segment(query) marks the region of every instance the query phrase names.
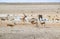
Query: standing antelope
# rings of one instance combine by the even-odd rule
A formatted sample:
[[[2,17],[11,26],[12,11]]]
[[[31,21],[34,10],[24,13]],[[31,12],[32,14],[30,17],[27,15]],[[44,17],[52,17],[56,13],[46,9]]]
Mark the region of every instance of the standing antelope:
[[[23,13],[24,16],[21,18],[23,22],[24,24],[26,20],[25,18],[28,17]]]
[[[45,28],[45,22],[42,16],[43,15],[38,15],[38,19],[39,19],[41,25],[44,25]]]

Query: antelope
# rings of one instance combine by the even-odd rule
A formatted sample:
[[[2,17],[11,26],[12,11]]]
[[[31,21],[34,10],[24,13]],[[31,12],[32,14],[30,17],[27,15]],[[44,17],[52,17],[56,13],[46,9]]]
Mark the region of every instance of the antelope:
[[[45,21],[41,22],[39,23],[45,27]]]
[[[34,25],[35,23],[37,28],[38,26],[38,24],[37,19],[33,18],[30,20],[31,24],[33,24]]]
[[[24,15],[21,19],[24,24],[26,20],[25,18],[28,17],[24,14],[22,15]]]
[[[44,25],[45,28],[45,22],[42,16],[43,15],[38,15],[38,19],[39,19],[41,25]]]

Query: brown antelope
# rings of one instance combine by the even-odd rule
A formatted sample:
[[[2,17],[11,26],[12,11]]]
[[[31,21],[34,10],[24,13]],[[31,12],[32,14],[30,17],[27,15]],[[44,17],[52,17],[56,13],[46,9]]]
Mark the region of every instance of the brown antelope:
[[[33,18],[32,18],[30,22],[32,22],[30,23],[34,25],[35,23],[37,28],[38,26],[38,24],[37,19]]]
[[[28,17],[24,14],[23,13],[24,16],[20,19],[23,21],[24,24],[26,20],[25,18]]]
[[[41,16],[43,15],[38,15],[39,22],[40,20],[40,19],[44,18]]]
[[[41,25],[44,25],[45,28],[45,21],[43,20],[43,16],[42,15],[38,15],[38,19],[39,19]]]
[[[9,21],[8,23],[7,21],[7,26],[13,27],[15,24],[13,22]]]
[[[45,27],[45,22],[44,21],[39,23],[41,24],[41,25]]]
[[[2,22],[0,18],[0,27],[2,23]]]

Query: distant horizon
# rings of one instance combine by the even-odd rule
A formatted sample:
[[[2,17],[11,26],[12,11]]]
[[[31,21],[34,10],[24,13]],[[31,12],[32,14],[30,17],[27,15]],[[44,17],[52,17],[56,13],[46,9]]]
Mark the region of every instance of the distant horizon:
[[[60,2],[0,2],[1,3],[60,3]]]
[[[23,3],[19,2],[13,2],[15,3],[11,2],[13,3],[9,2],[11,3],[7,2],[0,2],[0,6],[1,4],[4,5],[60,5],[60,2],[36,2],[32,3],[34,2],[26,3],[28,2]]]
[[[35,2],[60,2],[60,0],[0,0],[0,2],[6,2],[11,3],[15,3],[19,2],[24,3]]]
[[[60,0],[0,0],[0,4],[49,4],[47,3],[52,4],[60,4]]]

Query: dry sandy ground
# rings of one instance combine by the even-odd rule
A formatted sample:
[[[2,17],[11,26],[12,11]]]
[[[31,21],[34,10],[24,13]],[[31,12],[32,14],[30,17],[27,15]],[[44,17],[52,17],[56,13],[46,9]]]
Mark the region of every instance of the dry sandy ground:
[[[4,26],[0,26],[0,39],[60,39],[60,26],[58,27],[59,26],[55,27],[50,26],[42,27],[44,26],[36,27],[32,25],[17,25],[13,27],[11,27],[7,26],[9,27]]]
[[[2,22],[4,23],[0,25],[0,39],[60,39],[60,23],[55,23],[49,24],[51,23],[46,23],[46,27],[44,27],[40,25],[38,26],[40,27],[37,27],[34,25],[35,26],[31,25],[17,25],[13,27],[9,27],[8,25],[8,27],[5,25],[3,25],[7,23]],[[56,5],[0,5],[0,14],[10,14],[8,13],[13,14],[19,14],[26,13],[28,15],[36,15],[34,17],[39,14],[45,15],[49,15],[53,16],[58,15],[60,17],[60,4]],[[57,10],[58,12],[59,14],[57,14]],[[1,27],[1,25],[2,25],[2,26]]]

